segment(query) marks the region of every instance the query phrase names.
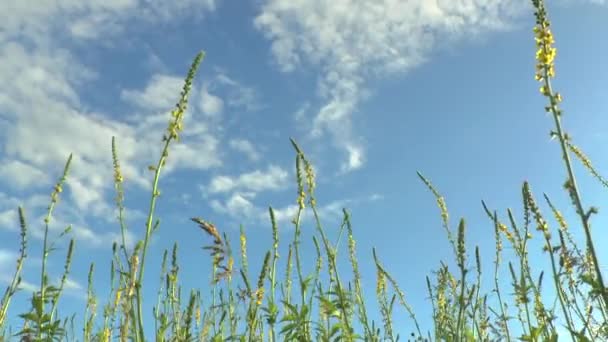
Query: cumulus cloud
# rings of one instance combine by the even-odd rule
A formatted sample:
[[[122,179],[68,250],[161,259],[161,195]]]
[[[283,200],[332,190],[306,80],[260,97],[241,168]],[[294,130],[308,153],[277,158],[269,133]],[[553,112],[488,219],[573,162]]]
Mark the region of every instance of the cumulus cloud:
[[[3,229],[11,231],[17,231],[19,226],[17,211],[13,209],[8,209],[6,210],[0,211],[0,229]]]
[[[229,105],[239,108],[239,107],[244,108],[248,110],[255,110],[259,109],[259,105],[256,92],[254,88],[244,85],[223,73],[217,74],[216,80],[219,84],[228,88],[229,89],[228,102]]]
[[[14,252],[6,250],[7,249],[0,249],[0,265],[9,265],[14,261],[16,260],[17,256]]]
[[[17,160],[5,160],[0,162],[0,177],[8,180],[7,184],[13,188],[18,190],[34,186],[48,185],[50,181],[49,177],[41,170],[27,163]]]
[[[229,141],[229,146],[236,151],[240,152],[246,155],[250,161],[256,161],[260,159],[260,154],[251,142],[245,139],[233,139]]]
[[[268,202],[262,205],[256,202],[256,194],[252,192],[237,192],[233,193],[224,200],[214,199],[210,201],[211,208],[218,213],[223,214],[239,223],[250,223],[262,225],[267,225],[269,222]],[[324,203],[317,203],[317,210],[323,223],[332,223],[340,222],[343,218],[343,209],[380,200],[383,196],[376,194],[348,199],[339,199]],[[298,204],[289,204],[287,205],[273,208],[275,219],[278,225],[283,228],[290,227],[299,210]],[[309,223],[313,222],[314,218],[312,210],[306,208],[301,214],[300,218],[302,223]]]
[[[203,87],[201,92],[199,104],[200,110],[205,114],[211,116],[215,116],[219,114],[223,111],[224,101],[219,97],[215,95],[210,93],[207,85]]]
[[[435,48],[457,40],[466,39],[490,32],[508,29],[516,16],[528,3],[522,0],[511,1],[491,0],[421,0],[407,1],[385,0],[339,0],[333,1],[311,0],[266,0],[253,24],[271,41],[271,51],[280,69],[288,73],[306,62],[321,67],[321,75],[318,81],[319,94],[325,102],[313,118],[312,136],[318,138],[327,132],[337,146],[348,155],[341,171],[354,170],[361,167],[364,161],[364,146],[359,141],[352,127],[352,116],[361,100],[367,95],[366,82],[369,78],[396,73],[404,73],[426,61],[430,52]]]
[[[237,218],[246,219],[251,217],[256,211],[255,205],[250,201],[254,197],[254,193],[237,193],[232,194],[224,203],[218,200],[213,200],[210,202],[211,208],[217,212],[229,215],[230,217]]]
[[[94,0],[83,2],[79,0],[44,1],[32,7],[30,3],[19,1],[3,1],[0,5],[0,40],[19,36],[38,41],[47,40],[49,34],[62,34],[81,39],[98,39],[121,33],[134,23],[144,23],[166,22],[177,17],[192,16],[201,17],[206,13],[214,11],[217,7],[217,0],[182,0],[175,2],[167,2],[159,0]]]
[[[0,80],[12,80],[0,83],[0,119],[4,119],[5,124],[0,126],[3,161],[0,171],[0,182],[18,190],[30,189],[34,186],[47,186],[59,178],[70,152],[73,156],[67,183],[72,204],[83,213],[111,221],[114,217],[112,198],[108,197],[113,194],[110,142],[112,135],[117,137],[118,153],[125,182],[148,189],[151,175],[146,169],[147,164],[159,157],[160,146],[149,144],[150,140],[158,142],[169,120],[168,109],[174,106],[183,82],[181,77],[169,75],[153,75],[143,89],[131,89],[123,92],[125,99],[135,104],[139,111],[139,120],[125,122],[111,118],[106,114],[85,111],[76,88],[95,74],[75,61],[68,51],[60,49],[42,52],[29,52],[21,43],[11,43],[0,47]],[[189,136],[184,133],[184,139],[172,146],[163,176],[168,175],[179,167],[195,169],[208,169],[221,164],[217,150],[218,140],[213,135]],[[102,236],[99,240],[87,232],[81,236],[91,243],[108,240],[112,236]],[[193,131],[206,131],[205,125],[193,123]],[[82,75],[74,75],[75,71],[82,71]]]
[[[18,253],[5,249],[0,249],[0,284],[11,284],[15,270],[14,268],[18,257]],[[71,277],[67,277],[64,286],[65,294],[83,299],[87,297],[83,285]],[[18,289],[23,291],[32,292],[38,291],[40,285],[22,279],[19,284]],[[54,279],[54,284],[59,284],[61,278]]]
[[[202,114],[206,115],[206,119],[218,119],[223,112],[228,110],[249,112],[258,110],[262,107],[258,93],[255,88],[244,84],[240,81],[228,76],[224,70],[216,69],[214,75],[206,79],[194,100],[198,109]]]
[[[217,176],[212,179],[208,187],[209,193],[223,193],[235,190],[247,190],[255,192],[271,190],[282,190],[287,185],[288,179],[288,172],[281,168],[275,165],[270,165],[265,171],[257,170],[247,173],[242,174],[236,177],[232,177],[224,175]]]
[[[14,267],[15,267],[18,256],[16,252],[9,250],[0,248],[0,284],[10,284],[15,271]],[[34,291],[39,288],[33,284],[26,281],[22,280],[19,287],[20,289],[28,291]]]
[[[150,144],[151,141],[159,141],[169,120],[168,112],[175,104],[183,83],[183,75],[154,74],[143,88],[127,89],[122,92],[123,100],[133,105],[137,113],[118,119],[112,113],[95,111],[81,96],[81,88],[99,76],[95,70],[81,62],[65,42],[86,44],[108,42],[131,28],[134,23],[147,25],[166,22],[180,16],[191,15],[198,16],[214,11],[218,3],[214,0],[187,0],[169,4],[161,1],[135,0],[96,0],[83,2],[78,0],[61,0],[33,5],[18,1],[0,1],[0,126],[0,184],[15,190],[31,190],[37,186],[47,186],[59,178],[69,154],[73,154],[72,163],[62,200],[70,200],[77,210],[71,213],[77,218],[86,215],[114,221],[112,171],[110,144],[112,135],[118,137],[118,151],[125,183],[147,189],[150,185],[150,173],[145,169],[148,164],[159,157],[160,144]],[[183,140],[173,146],[164,177],[181,166],[196,169],[207,169],[221,164],[217,149],[217,138],[209,134],[200,137],[184,134]],[[72,233],[92,246],[116,239],[116,234],[87,228],[87,224],[78,224]],[[16,218],[14,208],[21,203],[8,196],[6,204],[0,197],[0,216],[3,225]],[[50,201],[47,196],[34,195],[26,200],[25,209],[46,207]],[[198,132],[207,132],[204,125],[193,123],[193,128]]]
[[[126,89],[122,91],[121,96],[123,99],[144,109],[152,111],[167,111],[174,107],[175,104],[179,98],[178,90],[183,87],[183,77],[168,75],[157,74],[152,76],[144,90],[132,89]]]

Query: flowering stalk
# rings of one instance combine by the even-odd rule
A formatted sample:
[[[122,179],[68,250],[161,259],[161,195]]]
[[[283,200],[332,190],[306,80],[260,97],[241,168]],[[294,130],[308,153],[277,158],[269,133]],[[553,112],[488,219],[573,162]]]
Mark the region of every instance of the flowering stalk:
[[[544,84],[540,87],[540,92],[550,100],[550,104],[545,109],[553,115],[556,131],[550,133],[551,135],[558,138],[561,147],[564,160],[568,174],[568,179],[565,186],[568,191],[583,225],[588,250],[593,262],[597,279],[597,286],[605,306],[608,305],[608,298],[592,238],[591,233],[591,229],[589,221],[590,215],[596,211],[592,207],[588,212],[584,212],[581,196],[578,189],[571,162],[568,147],[569,136],[563,131],[561,124],[561,116],[562,112],[557,105],[562,101],[562,97],[558,92],[554,92],[552,88],[550,79],[555,76],[554,65],[557,50],[553,45],[555,41],[552,33],[550,29],[550,23],[547,16],[543,0],[532,0],[533,6],[535,7],[536,25],[534,29],[537,48],[536,57],[537,61],[535,78]]]

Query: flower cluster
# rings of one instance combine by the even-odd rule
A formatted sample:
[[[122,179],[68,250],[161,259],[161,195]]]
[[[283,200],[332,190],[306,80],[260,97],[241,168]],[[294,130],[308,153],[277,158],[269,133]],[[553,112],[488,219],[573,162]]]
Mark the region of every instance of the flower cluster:
[[[180,99],[175,108],[171,113],[171,119],[167,128],[168,136],[165,136],[163,140],[169,140],[174,139],[179,141],[179,134],[183,129],[183,118],[187,108],[188,98],[198,67],[204,56],[204,52],[199,52],[195,58],[185,80],[185,83],[181,92]]]
[[[550,98],[551,105],[545,108],[549,112],[554,112],[559,115],[560,111],[556,107],[558,103],[562,101],[562,96],[558,93],[553,93],[550,84],[549,79],[555,77],[554,61],[558,50],[554,46],[555,41],[550,27],[550,23],[547,18],[543,0],[532,0],[533,4],[536,9],[535,14],[536,20],[536,24],[534,28],[536,47],[537,47],[536,56],[537,63],[536,68],[535,79],[543,84],[540,88],[541,94]]]

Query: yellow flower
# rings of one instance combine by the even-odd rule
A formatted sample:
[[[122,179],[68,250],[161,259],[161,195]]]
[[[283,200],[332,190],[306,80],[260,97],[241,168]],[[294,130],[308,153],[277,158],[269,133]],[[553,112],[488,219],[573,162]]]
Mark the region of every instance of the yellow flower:
[[[241,246],[244,248],[245,247],[247,243],[246,236],[245,234],[240,234],[240,238]]]
[[[110,335],[111,337],[110,329],[108,328],[104,328],[103,333],[102,341],[110,341]]]
[[[539,90],[540,90],[541,94],[542,94],[546,96],[550,94],[549,91],[549,89],[545,86],[541,86]]]
[[[377,268],[377,279],[376,290],[377,294],[380,294],[384,292],[386,288],[386,281],[385,283],[384,273],[379,269],[381,268]]]
[[[116,293],[114,304],[114,307],[117,307],[120,301],[122,293],[122,291],[120,288]]]
[[[556,93],[554,98],[556,102],[562,102],[563,98],[562,100],[562,97],[560,93]]]
[[[264,293],[265,291],[263,287],[260,287],[256,292],[256,303],[257,305],[261,305],[264,297]]]
[[[554,38],[551,31],[547,28],[544,33],[543,38],[545,44],[550,45],[554,44],[555,42]]]

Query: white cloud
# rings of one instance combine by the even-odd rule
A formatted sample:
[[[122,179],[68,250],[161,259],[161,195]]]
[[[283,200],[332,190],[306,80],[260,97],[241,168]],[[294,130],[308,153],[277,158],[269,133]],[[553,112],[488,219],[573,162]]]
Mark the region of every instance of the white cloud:
[[[63,288],[64,294],[84,300],[88,297],[84,286],[79,282],[73,278],[68,276],[65,281]],[[53,282],[58,285],[61,283],[61,278],[57,277]]]
[[[223,100],[219,97],[210,93],[208,89],[208,86],[204,86],[201,92],[200,97],[199,106],[201,111],[205,114],[211,116],[215,116],[219,114],[223,111],[224,104]]]
[[[116,221],[116,209],[109,208],[98,215],[107,215],[106,220],[116,224],[111,229],[111,231],[102,231],[94,230],[86,226],[82,218],[75,217],[81,221],[73,224],[69,221],[65,219],[63,214],[70,213],[70,210],[66,210],[62,202],[56,209],[55,214],[49,224],[49,230],[53,235],[63,231],[68,226],[72,226],[71,233],[75,239],[77,244],[83,243],[86,247],[105,248],[109,246],[114,242],[122,242],[118,224]],[[43,221],[46,214],[46,209],[50,201],[50,196],[35,195],[31,197],[23,204],[26,222],[28,229],[28,235],[38,239],[42,239],[44,235],[44,230]],[[1,209],[8,204],[0,200],[0,230],[4,230],[16,232],[20,229],[17,208]],[[128,221],[135,219],[142,219],[144,215],[139,211],[126,208],[126,217]],[[128,246],[132,246],[136,238],[131,231],[127,231],[125,235],[126,242]],[[82,206],[77,201],[75,206]],[[77,208],[72,210],[76,212],[80,212]],[[11,197],[10,201],[12,204],[13,200]],[[61,215],[57,214],[59,209]]]
[[[121,245],[122,241],[122,237],[119,231],[105,232],[96,232],[89,228],[79,225],[73,226],[73,233],[76,241],[83,241],[89,246],[97,248],[106,248],[111,245],[115,242]],[[135,237],[131,231],[125,231],[125,242],[128,248],[129,247],[133,246],[135,241]]]
[[[409,1],[387,0],[337,0],[333,1],[313,0],[266,0],[254,22],[255,26],[271,41],[271,51],[279,67],[286,72],[292,71],[302,64],[307,63],[322,67],[318,90],[325,102],[313,119],[312,136],[319,138],[326,132],[330,133],[334,144],[347,153],[347,160],[342,167],[343,171],[359,168],[364,161],[364,148],[357,141],[351,121],[359,103],[368,94],[365,88],[366,80],[371,77],[405,72],[423,63],[434,48],[459,40],[473,38],[485,33],[508,29],[513,18],[528,4],[523,0],[508,1],[496,0],[417,0]]]
[[[225,72],[219,72],[210,85],[212,88],[219,87],[224,88],[226,92],[226,97],[225,95],[227,105],[234,108],[243,108],[248,111],[254,111],[259,109],[262,107],[259,103],[258,95],[255,89],[249,86],[247,86],[236,80],[230,77]]]
[[[5,284],[9,284],[12,282],[17,258],[18,257],[17,253],[4,249],[0,249],[0,283]],[[81,298],[86,298],[86,294],[82,285],[77,281],[71,277],[67,277],[64,286],[65,294]],[[18,289],[23,291],[34,292],[39,290],[39,284],[35,284],[22,279],[19,284]],[[55,278],[55,284],[60,284],[60,278]]]
[[[69,154],[73,152],[73,159],[67,182],[68,196],[80,212],[107,220],[113,220],[113,200],[114,192],[112,179],[111,136],[117,137],[119,159],[126,184],[134,184],[144,188],[149,187],[151,175],[146,166],[158,159],[160,151],[160,139],[169,121],[169,114],[166,107],[160,114],[147,115],[143,114],[166,105],[172,108],[184,81],[169,75],[153,77],[143,90],[131,90],[126,97],[143,107],[140,114],[128,118],[133,121],[123,122],[110,118],[104,114],[85,111],[76,90],[78,85],[95,74],[74,60],[66,50],[54,49],[47,51],[28,51],[21,44],[11,43],[0,47],[0,82],[0,119],[6,124],[0,125],[0,152],[3,156],[3,165],[0,169],[0,181],[23,190],[57,181]],[[185,125],[190,125],[182,140],[172,146],[163,177],[179,168],[206,169],[220,165],[217,139],[210,134],[195,136],[191,132],[206,132],[206,127],[186,115]],[[163,91],[175,97],[171,100],[169,95],[162,97]],[[94,237],[87,240],[93,243]],[[48,197],[44,200],[48,206]]]
[[[267,204],[260,206],[255,203],[255,194],[244,192],[236,192],[223,202],[215,199],[210,201],[210,205],[213,210],[219,213],[224,214],[243,223],[246,222],[267,225],[270,221]],[[317,204],[317,211],[322,222],[326,224],[334,224],[343,220],[343,209],[366,203],[377,201],[383,197],[377,194],[372,195],[350,199],[341,199],[335,200],[325,203]],[[298,213],[299,207],[297,204],[290,204],[280,207],[273,207],[275,219],[278,225],[283,228],[292,227],[292,222]],[[302,223],[309,223],[313,222],[314,218],[312,210],[307,206],[301,214],[300,219]]]
[[[284,224],[289,222],[294,219],[298,211],[299,207],[300,206],[293,204],[280,208],[273,208],[275,219],[278,224]],[[269,216],[268,212],[260,212],[260,221],[269,220]]]
[[[5,82],[0,82],[0,90],[16,102],[0,102],[0,118],[6,119],[7,124],[0,127],[2,151],[7,167],[0,169],[4,173],[20,173],[20,178],[14,178],[20,189],[31,188],[34,180],[47,181],[50,176],[54,182],[59,178],[68,155],[74,153],[67,183],[68,191],[61,197],[72,200],[67,205],[75,206],[82,213],[110,221],[114,219],[113,200],[114,196],[110,142],[112,136],[117,136],[119,158],[126,184],[134,184],[144,187],[148,185],[151,174],[144,167],[159,157],[160,144],[150,144],[145,142],[159,141],[169,119],[169,113],[144,116],[145,120],[128,123],[110,119],[101,114],[84,112],[80,109],[79,100],[74,89],[76,81],[66,78],[68,64],[64,61],[51,66],[55,61],[52,56],[17,54],[10,51],[24,52],[22,47],[15,45],[0,48],[0,61],[14,66],[11,70],[0,68],[0,79],[10,79],[17,69],[15,87],[11,87]],[[178,167],[205,169],[220,165],[217,149],[217,139],[211,136],[196,137],[185,135],[183,140],[172,146],[164,175],[168,175]],[[89,244],[99,246],[116,238],[116,234],[104,234],[84,229],[75,229],[75,235]],[[19,77],[19,70],[26,74],[31,65],[45,65],[46,72],[36,77]],[[48,195],[39,204],[48,205]],[[35,170],[47,170],[46,177]],[[72,67],[77,70],[80,66],[76,62]],[[170,92],[177,94],[181,86]],[[10,180],[14,177],[4,177],[0,179]],[[6,214],[3,218],[12,219]]]
[[[69,234],[75,239],[76,244],[76,248],[92,248],[107,248],[115,242],[120,244],[122,241],[119,224],[116,224],[102,231],[98,229],[94,229],[88,226],[85,221],[73,222],[69,222],[61,217],[54,215],[49,224],[49,233],[52,236],[57,236],[66,229],[66,227],[71,226],[71,230]],[[30,226],[27,233],[38,239],[42,239],[44,235],[44,227],[40,224]],[[136,238],[130,229],[125,232],[125,240],[127,247],[133,247]],[[35,222],[43,222],[45,214],[42,214],[36,218]],[[109,218],[114,219],[114,214]],[[105,228],[102,224],[101,226]]]
[[[384,198],[384,196],[380,194],[374,193],[376,194],[372,194],[369,198],[370,201],[376,201],[383,200]]]
[[[152,77],[144,90],[123,90],[121,96],[123,99],[136,105],[144,109],[152,111],[168,111],[172,109],[178,101],[179,97],[178,91],[182,89],[183,85],[183,78],[176,76],[155,74]]]
[[[149,187],[151,175],[145,167],[159,158],[161,136],[169,120],[168,110],[173,108],[183,84],[183,75],[175,76],[167,73],[154,75],[143,89],[130,89],[123,92],[124,99],[136,105],[139,112],[132,115],[120,115],[124,120],[112,119],[111,113],[101,113],[90,110],[80,93],[82,86],[99,76],[96,71],[84,65],[67,47],[76,44],[111,44],[113,38],[129,38],[127,32],[134,26],[164,24],[186,16],[197,17],[215,10],[218,4],[216,0],[184,0],[169,3],[158,0],[60,0],[42,2],[34,6],[24,1],[0,1],[0,155],[2,159],[0,170],[0,182],[18,190],[30,190],[35,186],[47,186],[58,179],[69,154],[74,153],[65,193],[61,197],[61,201],[72,200],[64,205],[76,207],[70,214],[80,219],[87,215],[101,218],[110,222],[115,221],[114,196],[110,143],[112,135],[118,137],[118,152],[126,185]],[[180,167],[203,169],[220,165],[216,140],[214,136],[196,137],[184,133],[182,142],[172,146],[164,176]],[[118,238],[118,233],[93,230],[83,223],[74,226],[73,235],[90,246],[105,246]],[[0,193],[0,223],[3,229],[18,228],[15,207],[23,201]],[[31,209],[37,216],[49,203],[49,194],[41,195],[37,194],[25,199],[26,216]],[[204,126],[193,123],[192,128],[199,132],[206,130]],[[55,230],[65,228],[64,221],[53,225]],[[34,227],[31,232],[39,238],[39,227]]]
[[[77,281],[72,278],[70,278],[68,277],[64,285],[65,290],[72,291],[79,291],[83,290],[83,286]]]
[[[584,0],[583,2],[585,2],[596,5],[608,5],[608,0]],[[580,4],[581,2],[580,0],[558,0],[557,3],[567,5]]]
[[[0,179],[5,180],[4,183],[15,189],[20,190],[32,186],[41,186],[48,185],[50,181],[49,177],[41,170],[27,163],[17,160],[5,160],[0,162]]]
[[[5,249],[0,249],[0,265],[8,265],[16,261],[17,256],[15,252],[9,251]]]
[[[216,138],[206,135],[204,136],[198,137],[198,139],[187,144],[181,143],[174,144],[171,148],[169,159],[167,161],[164,175],[174,170],[178,167],[184,169],[188,168],[198,170],[204,170],[220,166],[222,164],[219,155],[218,147],[219,142]]]
[[[170,3],[159,0],[90,0],[85,2],[78,0],[44,1],[32,7],[29,2],[19,1],[6,1],[0,2],[0,40],[20,36],[24,36],[39,42],[47,40],[49,35],[56,34],[62,34],[81,39],[97,39],[119,34],[135,23],[147,24],[161,22],[167,22],[178,17],[191,16],[200,17],[207,13],[215,10],[217,6],[216,0],[182,0]]]
[[[307,115],[307,113],[310,109],[310,103],[306,102],[300,106],[293,115],[293,116],[295,120],[298,124],[302,124],[305,123],[305,119]]]
[[[243,219],[250,218],[256,211],[255,205],[250,200],[255,196],[251,193],[238,193],[238,192],[231,195],[229,199],[224,203],[217,200],[213,200],[209,203],[213,209],[218,212],[228,214],[229,216]]]
[[[232,177],[220,175],[213,178],[209,185],[209,191],[213,193],[217,193],[226,192],[230,191],[236,187],[236,181],[231,178]]]
[[[355,170],[359,168],[363,165],[364,161],[364,157],[362,147],[348,144],[346,147],[349,156],[347,162],[343,163],[341,169],[342,172],[349,172]]]
[[[214,177],[207,188],[210,193],[222,193],[234,190],[247,190],[255,192],[271,190],[281,190],[287,185],[288,177],[288,172],[279,167],[271,164],[266,171],[258,170],[242,174],[236,178],[223,175]]]
[[[9,284],[12,282],[18,255],[17,253],[9,250],[0,248],[0,283],[5,284]],[[22,280],[19,286],[20,289],[32,292],[32,291],[36,291],[40,287],[26,281]]]
[[[18,219],[17,210],[15,209],[7,209],[9,210],[0,211],[0,230],[18,231],[19,227],[19,223]]]
[[[18,288],[21,290],[29,292],[35,292],[39,290],[40,289],[39,285],[22,280],[19,284]]]
[[[229,143],[230,147],[235,150],[243,153],[252,161],[256,161],[260,159],[260,155],[259,153],[250,141],[243,139],[232,139]]]

